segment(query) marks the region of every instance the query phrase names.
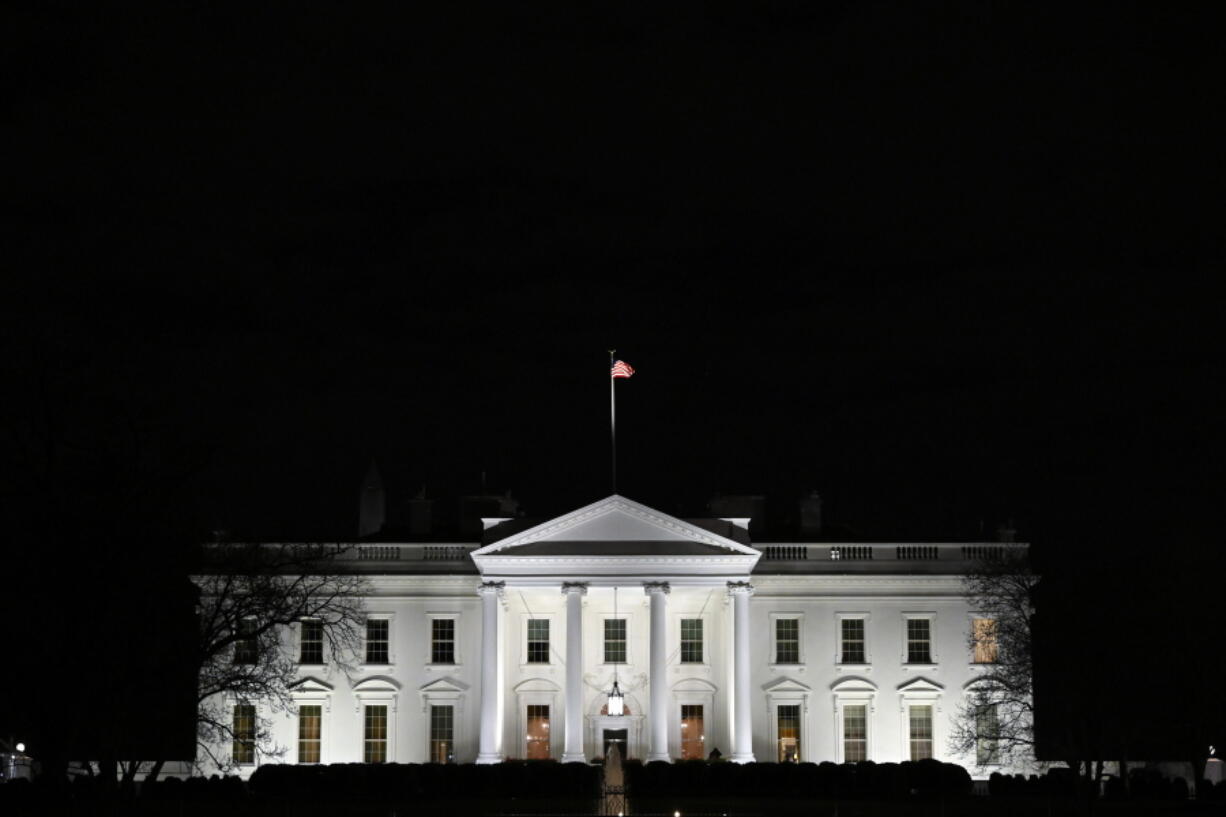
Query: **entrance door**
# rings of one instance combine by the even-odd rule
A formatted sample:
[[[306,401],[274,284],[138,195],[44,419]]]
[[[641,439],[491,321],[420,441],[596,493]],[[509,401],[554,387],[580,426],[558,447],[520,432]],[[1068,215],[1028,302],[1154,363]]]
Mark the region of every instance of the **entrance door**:
[[[527,738],[526,757],[530,760],[546,760],[551,757],[550,746],[550,721],[548,705],[527,705]]]
[[[703,705],[681,705],[681,751],[682,759],[706,759],[703,709]]]
[[[604,756],[608,756],[611,744],[616,744],[623,760],[628,757],[628,729],[605,729],[603,732],[603,752]]]

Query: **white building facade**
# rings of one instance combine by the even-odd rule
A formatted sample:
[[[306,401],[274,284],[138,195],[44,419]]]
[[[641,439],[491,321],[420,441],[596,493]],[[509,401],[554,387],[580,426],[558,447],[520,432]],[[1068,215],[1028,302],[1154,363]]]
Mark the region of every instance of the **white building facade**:
[[[961,574],[989,549],[1026,547],[999,543],[913,544],[749,543],[747,519],[683,520],[615,495],[530,528],[519,520],[488,519],[482,543],[357,544],[353,558],[368,580],[366,640],[357,673],[348,675],[317,661],[310,624],[296,628],[287,645],[301,660],[293,712],[271,712],[259,702],[233,702],[236,723],[256,715],[272,719],[274,742],[286,750],[277,763],[384,762],[499,762],[506,759],[592,760],[616,742],[625,756],[645,761],[707,758],[714,751],[735,762],[899,761],[927,757],[961,763],[981,777],[976,758],[950,756],[946,744],[958,705],[993,658],[990,645],[972,648],[969,635],[986,620],[964,599]],[[240,772],[249,774],[261,760],[257,753],[240,759]],[[621,715],[609,697],[615,685],[624,696]]]

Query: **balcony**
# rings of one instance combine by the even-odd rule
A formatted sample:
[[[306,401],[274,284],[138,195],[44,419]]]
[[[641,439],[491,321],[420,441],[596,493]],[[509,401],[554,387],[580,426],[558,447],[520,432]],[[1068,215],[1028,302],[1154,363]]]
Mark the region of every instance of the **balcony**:
[[[917,573],[940,574],[964,572],[978,560],[1002,555],[1010,551],[1025,551],[1029,545],[1022,543],[979,542],[975,543],[883,543],[855,544],[833,543],[807,544],[788,543],[784,544],[758,543],[754,545],[764,553],[754,570],[756,574],[820,573]]]

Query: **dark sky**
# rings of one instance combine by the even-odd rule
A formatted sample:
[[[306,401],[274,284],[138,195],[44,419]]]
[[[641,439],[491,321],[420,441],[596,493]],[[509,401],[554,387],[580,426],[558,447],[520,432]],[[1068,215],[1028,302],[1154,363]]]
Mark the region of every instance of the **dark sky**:
[[[1066,3],[841,3],[741,8],[539,5],[376,12],[347,5],[232,11],[184,2],[137,10],[41,4],[10,12],[5,96],[10,218],[4,308],[13,456],[9,495],[26,490],[39,470],[62,491],[131,491],[174,511],[188,537],[218,525],[251,536],[347,536],[355,525],[358,483],[372,456],[383,466],[394,502],[422,486],[444,499],[488,485],[514,489],[531,515],[561,512],[607,493],[607,350],[614,345],[639,374],[619,385],[620,492],[669,510],[697,513],[711,492],[770,492],[780,509],[802,490],[820,489],[830,518],[867,537],[966,538],[1014,516],[1023,536],[1052,548],[1078,547],[1075,531],[1181,531],[1216,537],[1209,510],[1220,501],[1221,239],[1221,47],[1206,4],[1066,8]],[[44,456],[48,436],[81,453],[66,466]]]

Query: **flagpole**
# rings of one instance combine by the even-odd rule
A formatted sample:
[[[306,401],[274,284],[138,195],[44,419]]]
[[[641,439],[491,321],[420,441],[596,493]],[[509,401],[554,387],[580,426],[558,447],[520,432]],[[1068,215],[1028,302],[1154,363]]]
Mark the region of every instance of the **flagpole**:
[[[611,479],[612,493],[616,495],[616,446],[615,423],[615,379],[612,375],[612,369],[614,362],[615,349],[610,349],[609,354],[609,363],[608,376],[610,384],[610,411],[611,453]]]

